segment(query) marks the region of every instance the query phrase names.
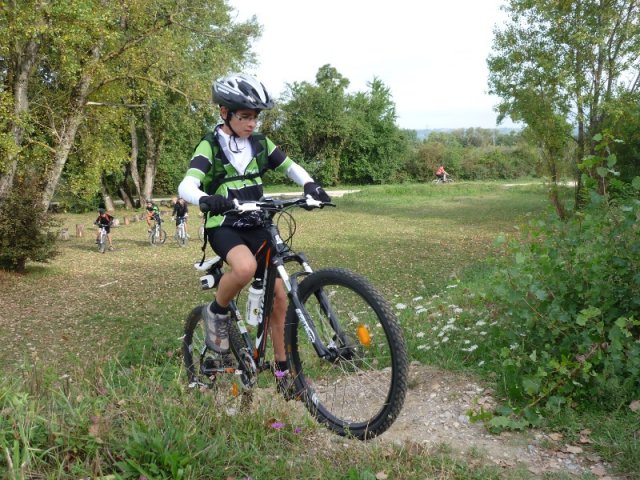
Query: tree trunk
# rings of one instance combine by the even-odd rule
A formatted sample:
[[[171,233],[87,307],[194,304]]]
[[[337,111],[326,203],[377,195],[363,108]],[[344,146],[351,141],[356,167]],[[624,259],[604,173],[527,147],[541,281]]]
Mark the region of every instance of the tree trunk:
[[[111,212],[115,211],[115,206],[112,199],[111,195],[108,192],[105,185],[104,180],[102,181],[101,182],[100,188],[101,190],[101,194],[103,198],[104,204],[106,210]]]
[[[139,147],[135,120],[135,116],[132,112],[129,120],[131,140],[130,171],[131,175],[136,191],[136,195],[138,198],[140,206],[144,205],[145,198],[143,194],[142,194],[140,177],[138,170],[138,163]]]
[[[123,186],[119,186],[119,195],[121,199],[122,199],[124,203],[125,209],[129,210],[134,208],[132,201],[130,197],[125,190]]]
[[[143,193],[145,199],[152,198],[153,189],[157,167],[157,145],[152,127],[151,118],[151,113],[148,107],[144,112],[144,127],[146,142],[146,160]]]
[[[17,61],[16,69],[13,84],[14,112],[15,118],[11,129],[14,142],[16,146],[15,151],[10,151],[7,158],[7,163],[9,167],[6,173],[0,175],[0,205],[12,189],[14,176],[17,169],[19,152],[22,145],[24,134],[24,129],[19,123],[19,118],[29,111],[28,88],[30,76],[34,68],[39,47],[39,38],[32,37],[22,52],[16,53]]]
[[[55,149],[54,164],[51,169],[47,171],[45,179],[46,183],[42,201],[44,210],[46,211],[55,191],[63,169],[75,140],[76,133],[84,115],[84,110],[86,103],[90,85],[93,78],[93,68],[86,68],[81,76],[71,99],[72,106],[67,116],[63,122],[64,127],[60,135]],[[92,53],[92,63],[96,63],[100,56],[101,46],[94,46]]]

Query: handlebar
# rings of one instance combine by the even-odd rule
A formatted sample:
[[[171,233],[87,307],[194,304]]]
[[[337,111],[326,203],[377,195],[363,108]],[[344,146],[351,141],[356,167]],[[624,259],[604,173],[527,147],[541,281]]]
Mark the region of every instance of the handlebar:
[[[228,210],[225,214],[230,213],[237,213],[239,214],[258,211],[277,212],[295,206],[307,209],[323,208],[327,206],[335,207],[336,205],[330,202],[323,202],[315,200],[309,195],[302,197],[298,197],[290,199],[280,200],[266,197],[259,201],[240,202],[236,199],[233,200],[236,208]],[[203,202],[199,204],[200,210],[204,213],[209,212],[209,206]]]

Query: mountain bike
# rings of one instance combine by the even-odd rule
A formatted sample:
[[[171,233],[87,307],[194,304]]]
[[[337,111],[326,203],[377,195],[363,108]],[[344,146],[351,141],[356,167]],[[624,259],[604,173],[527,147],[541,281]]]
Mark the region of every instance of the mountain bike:
[[[449,175],[448,174],[446,182],[444,179],[438,177],[430,182],[433,184],[437,184],[454,183],[455,180],[454,180],[452,176]]]
[[[188,242],[188,238],[185,225],[186,219],[185,217],[178,217],[178,223],[177,230],[175,236],[176,241],[180,247],[185,247]]]
[[[102,225],[99,225],[100,229],[97,246],[100,253],[105,253],[106,249],[107,239],[107,235],[106,226]]]
[[[286,312],[285,335],[290,390],[284,392],[286,398],[302,401],[312,416],[337,434],[363,439],[373,438],[387,430],[399,415],[407,391],[408,357],[400,326],[388,303],[369,281],[359,274],[343,268],[325,268],[314,271],[304,253],[293,251],[291,245],[296,226],[290,211],[294,208],[314,209],[335,205],[315,201],[309,198],[297,198],[286,200],[264,199],[258,202],[236,204],[235,212],[257,214],[263,227],[268,230],[270,238],[256,254],[260,272],[263,268],[264,294],[256,328],[248,327],[239,310],[240,295],[230,303],[230,354],[219,355],[206,346],[202,312],[206,305],[198,305],[188,315],[185,323],[182,350],[190,387],[212,392],[236,411],[250,404],[259,373],[272,368],[266,357],[268,322],[272,306],[276,278],[282,278],[290,303]],[[203,290],[216,287],[223,273],[223,261],[217,257],[195,264],[196,268],[206,274],[200,278]],[[280,225],[288,227],[287,236],[282,237]]]
[[[165,243],[167,236],[166,231],[161,227],[162,221],[160,217],[156,216],[154,219],[155,221],[149,233],[149,241],[151,245],[160,245]]]

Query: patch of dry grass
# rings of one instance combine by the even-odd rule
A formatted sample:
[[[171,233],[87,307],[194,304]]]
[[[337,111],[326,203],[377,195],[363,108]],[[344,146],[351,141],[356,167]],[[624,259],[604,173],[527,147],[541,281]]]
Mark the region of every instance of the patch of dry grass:
[[[5,370],[26,363],[38,362],[64,369],[69,363],[97,362],[124,353],[132,355],[155,348],[160,354],[173,355],[179,351],[182,323],[190,307],[211,299],[211,292],[201,292],[198,287],[198,274],[190,265],[201,258],[200,243],[197,239],[197,219],[193,213],[190,228],[192,240],[186,248],[180,248],[173,240],[174,226],[168,211],[164,218],[168,237],[166,245],[154,247],[148,243],[146,222],[138,222],[113,228],[112,233],[116,251],[99,254],[94,244],[93,213],[60,215],[61,227],[68,227],[72,239],[60,243],[61,254],[48,265],[30,264],[26,275],[18,275],[0,271],[0,334],[5,341],[0,357]],[[293,245],[294,249],[306,251],[315,268],[333,265],[350,268],[365,275],[393,302],[439,291],[468,268],[481,262],[490,251],[493,240],[500,231],[511,231],[526,212],[541,210],[547,204],[541,188],[506,189],[456,184],[441,190],[429,185],[399,187],[369,187],[358,193],[336,200],[338,208],[312,212],[294,211],[298,228]],[[79,239],[74,236],[76,224],[85,224],[85,236]],[[131,213],[123,210],[115,213],[120,220]]]

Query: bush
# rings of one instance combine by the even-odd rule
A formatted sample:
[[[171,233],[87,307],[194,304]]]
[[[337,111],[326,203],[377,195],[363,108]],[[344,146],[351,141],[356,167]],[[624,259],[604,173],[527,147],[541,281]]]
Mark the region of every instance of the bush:
[[[42,194],[37,185],[17,179],[14,187],[8,196],[0,206],[0,268],[20,272],[24,272],[27,261],[47,262],[57,254],[55,247],[56,234],[51,230],[59,225],[49,213],[43,211],[41,202]]]
[[[605,407],[614,408],[637,397],[640,375],[640,201],[632,197],[613,205],[592,192],[592,204],[565,223],[553,218],[533,222],[524,233],[522,241],[512,241],[507,248],[507,261],[492,279],[487,300],[498,306],[495,312],[501,318],[499,334],[503,346],[499,360],[506,389],[511,398],[534,404],[550,405],[571,404],[575,401],[598,402]]]

